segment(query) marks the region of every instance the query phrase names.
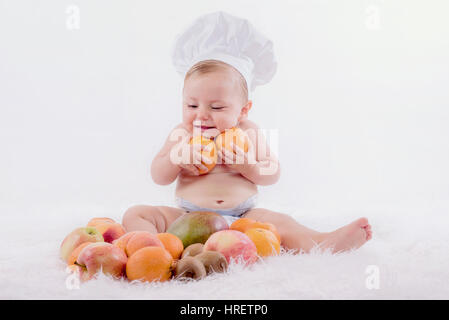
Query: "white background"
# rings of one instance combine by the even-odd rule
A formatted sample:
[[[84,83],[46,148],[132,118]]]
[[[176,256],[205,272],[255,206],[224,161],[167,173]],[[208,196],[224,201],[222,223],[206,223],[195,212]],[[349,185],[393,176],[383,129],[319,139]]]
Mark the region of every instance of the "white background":
[[[412,210],[424,214],[445,215],[449,207],[449,21],[449,3],[445,1],[358,1],[144,1],[3,1],[0,6],[0,201],[3,215],[34,215],[43,209],[86,207],[119,214],[134,204],[173,204],[175,184],[159,187],[150,178],[150,164],[172,128],[181,121],[181,100],[182,80],[172,65],[170,53],[174,38],[199,15],[219,10],[248,19],[259,30],[273,40],[279,68],[272,82],[256,89],[249,117],[263,129],[279,129],[278,154],[283,170],[278,184],[260,188],[262,204],[275,204],[293,209],[292,213],[315,212],[364,214],[373,219],[378,211],[406,214]],[[70,29],[71,4],[79,9],[79,29]]]

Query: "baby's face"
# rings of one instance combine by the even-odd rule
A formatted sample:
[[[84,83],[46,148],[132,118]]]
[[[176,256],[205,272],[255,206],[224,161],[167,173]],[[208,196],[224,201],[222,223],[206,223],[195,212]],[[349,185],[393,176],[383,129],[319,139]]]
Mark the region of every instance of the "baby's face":
[[[236,126],[240,120],[247,112],[250,108],[242,108],[249,103],[244,99],[242,91],[239,85],[237,77],[230,71],[223,70],[201,75],[194,74],[184,83],[183,98],[183,123],[192,133],[195,126],[199,126],[199,121],[201,121],[200,125],[203,127],[201,132],[205,135],[215,136],[227,129]]]

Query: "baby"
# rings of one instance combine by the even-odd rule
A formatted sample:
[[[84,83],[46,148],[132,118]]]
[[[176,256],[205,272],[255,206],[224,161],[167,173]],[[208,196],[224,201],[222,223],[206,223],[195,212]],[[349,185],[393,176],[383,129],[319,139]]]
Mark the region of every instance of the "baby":
[[[332,232],[320,232],[307,228],[288,215],[263,208],[255,208],[258,194],[257,185],[272,185],[278,181],[280,174],[280,166],[277,158],[270,150],[263,136],[258,133],[258,126],[247,118],[252,105],[248,94],[252,79],[234,66],[219,59],[202,59],[191,66],[185,74],[183,92],[182,123],[173,128],[164,145],[152,162],[151,173],[153,181],[160,185],[169,185],[177,179],[176,194],[177,207],[140,205],[129,208],[124,214],[122,223],[127,232],[141,230],[157,233],[165,232],[172,222],[187,212],[198,211],[211,211],[219,213],[230,223],[239,218],[248,218],[258,221],[271,223],[276,227],[285,248],[307,253],[316,245],[323,249],[329,249],[334,253],[358,248],[372,237],[371,227],[366,218],[360,218]],[[213,138],[222,132],[233,127],[239,128],[246,132],[249,140],[247,152],[232,144],[233,152],[224,148],[219,151],[217,165],[206,174],[200,174],[198,170],[208,170],[200,161],[207,162],[209,158],[202,157],[197,146],[189,144],[190,138],[200,132],[203,136]],[[173,154],[177,154],[178,150],[188,150],[192,157],[188,157],[188,161],[175,161]],[[222,13],[218,13],[224,24],[232,23],[232,17]],[[212,21],[216,24],[219,20],[215,14]]]

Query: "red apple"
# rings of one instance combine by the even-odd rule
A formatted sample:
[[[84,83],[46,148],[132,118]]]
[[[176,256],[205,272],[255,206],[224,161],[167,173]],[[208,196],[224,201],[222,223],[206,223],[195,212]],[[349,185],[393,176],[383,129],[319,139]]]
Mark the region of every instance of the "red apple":
[[[84,272],[87,272],[89,279],[101,270],[104,274],[111,275],[118,278],[124,276],[126,269],[127,257],[124,251],[116,246],[106,242],[99,242],[90,244],[81,250],[76,261],[76,265],[82,267]]]
[[[251,239],[245,234],[239,231],[233,230],[222,230],[211,235],[204,245],[203,251],[217,251],[224,255],[229,264],[231,262],[231,258],[238,261],[241,256],[246,265],[248,265],[258,260],[257,253],[257,249],[255,245]]]
[[[61,244],[60,249],[60,255],[63,260],[67,261],[70,255],[74,249],[80,245],[85,242],[103,242],[104,240],[100,232],[96,228],[92,227],[82,227],[74,230],[68,235],[66,237]]]

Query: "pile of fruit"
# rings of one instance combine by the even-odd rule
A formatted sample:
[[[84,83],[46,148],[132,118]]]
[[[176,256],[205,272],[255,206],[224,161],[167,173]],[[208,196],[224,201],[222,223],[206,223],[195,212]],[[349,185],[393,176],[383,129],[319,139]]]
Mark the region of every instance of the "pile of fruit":
[[[94,218],[89,221],[86,227],[77,228],[68,235],[63,241],[60,248],[60,256],[67,263],[68,267],[78,275],[82,282],[93,278],[100,272],[118,278],[125,278],[129,280],[158,281],[187,278],[201,279],[213,272],[225,272],[232,261],[249,265],[264,257],[279,254],[281,241],[279,234],[273,224],[259,222],[246,218],[241,218],[235,221],[229,226],[224,218],[218,214],[211,212],[192,212],[183,215],[173,222],[165,233],[154,234],[144,231],[137,231],[127,232],[120,224],[109,218]]]

